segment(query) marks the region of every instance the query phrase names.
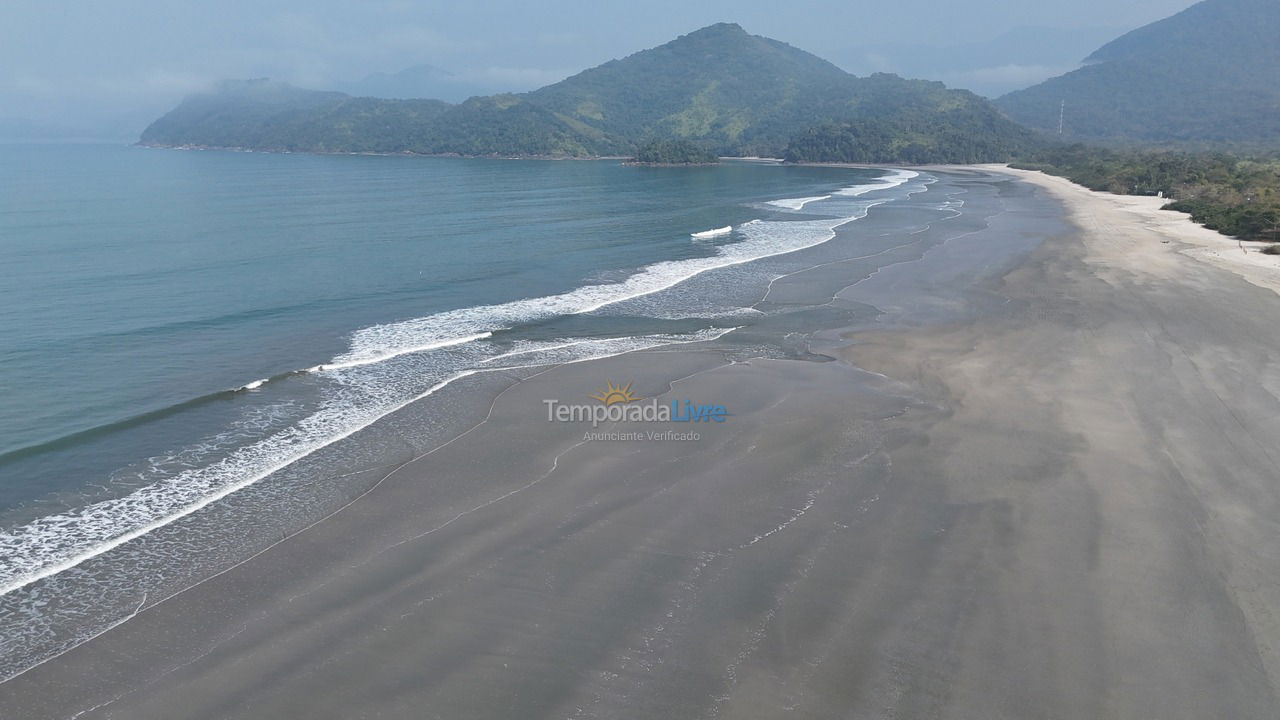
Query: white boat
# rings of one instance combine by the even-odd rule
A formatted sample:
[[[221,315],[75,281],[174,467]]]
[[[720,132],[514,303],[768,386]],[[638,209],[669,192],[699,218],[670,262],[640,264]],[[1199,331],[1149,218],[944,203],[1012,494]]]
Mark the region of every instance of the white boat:
[[[706,239],[729,234],[732,233],[732,226],[726,226],[724,227],[700,232],[692,233],[691,236],[695,239]]]

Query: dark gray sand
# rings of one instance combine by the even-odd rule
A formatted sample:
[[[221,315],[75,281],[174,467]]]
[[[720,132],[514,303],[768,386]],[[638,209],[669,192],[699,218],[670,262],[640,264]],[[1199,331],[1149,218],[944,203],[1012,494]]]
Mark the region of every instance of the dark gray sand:
[[[1184,258],[1167,278],[1125,268],[1123,256],[1093,247],[1090,230],[1053,233],[1012,271],[976,251],[1027,232],[1027,223],[994,216],[988,229],[951,242],[917,262],[895,265],[842,292],[837,302],[874,303],[897,296],[883,329],[818,334],[812,357],[731,362],[713,346],[641,353],[549,370],[501,392],[487,421],[455,442],[401,469],[343,512],[0,687],[2,718],[963,718],[1276,718],[1280,617],[1280,449],[1280,296]],[[601,431],[694,430],[697,442],[583,441],[583,426],[545,422],[544,398],[579,399],[610,381],[631,382],[640,396],[725,403],[733,414],[727,423],[653,428],[621,424]]]

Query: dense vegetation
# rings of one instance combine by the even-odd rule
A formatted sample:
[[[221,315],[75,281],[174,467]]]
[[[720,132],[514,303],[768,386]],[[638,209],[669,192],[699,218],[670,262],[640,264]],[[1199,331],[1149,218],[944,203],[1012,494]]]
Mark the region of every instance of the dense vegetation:
[[[891,157],[893,162],[914,164],[1003,162],[1040,145],[1030,132],[1024,134],[1010,133],[986,123],[976,122],[970,117],[951,118],[944,114],[922,114],[889,121],[878,119],[824,125],[802,132],[793,139],[785,151],[785,159],[790,162],[826,162],[875,163]]]
[[[586,155],[597,141],[594,133],[585,133],[549,111],[520,101],[514,96],[475,98],[456,106],[436,100],[392,100],[350,97],[340,93],[304,90],[279,82],[255,80],[224,83],[216,93],[192,96],[145,130],[140,141],[148,145],[241,148],[272,151],[409,153],[479,155]]]
[[[656,165],[700,165],[715,164],[720,161],[715,154],[697,144],[683,140],[657,140],[644,144],[637,150],[635,162],[639,164]]]
[[[642,143],[655,139],[686,140],[720,155],[781,156],[795,137],[818,125],[874,123],[888,138],[868,148],[862,159],[871,162],[910,162],[933,158],[998,160],[1027,145],[1032,133],[1008,120],[985,99],[932,82],[906,80],[889,74],[857,79],[822,59],[785,44],[749,34],[736,25],[718,23],[665,44],[592,69],[532,93],[475,98],[456,106],[432,100],[382,100],[303,90],[267,81],[228,84],[211,94],[194,96],[143,132],[143,144],[206,146],[325,152],[401,152],[472,155],[631,156]],[[806,160],[846,160],[821,153],[822,144],[810,143],[803,152]]]
[[[1244,239],[1280,241],[1280,155],[1244,157],[1224,153],[1121,150],[1102,149],[1075,145],[1033,152],[1014,163],[1014,167],[1039,170],[1064,177],[1092,189],[1123,194],[1154,195],[1160,192],[1172,200],[1166,208],[1190,213],[1195,221],[1226,234]]]
[[[1061,114],[1065,138],[1170,145],[1253,150],[1273,146],[1280,133],[1280,2],[1273,0],[1205,0],[1172,17],[1131,32],[1096,51],[1081,69],[1000,98],[996,103],[1015,120],[1033,128],[1057,133]]]
[[[278,151],[302,151],[393,152],[404,142],[401,133],[390,129],[397,126],[422,126],[450,108],[446,103],[430,100],[380,101],[364,98],[351,98],[340,93],[303,90],[267,80],[225,82],[215,93],[191,96],[178,107],[155,122],[143,133],[143,144],[249,148]]]

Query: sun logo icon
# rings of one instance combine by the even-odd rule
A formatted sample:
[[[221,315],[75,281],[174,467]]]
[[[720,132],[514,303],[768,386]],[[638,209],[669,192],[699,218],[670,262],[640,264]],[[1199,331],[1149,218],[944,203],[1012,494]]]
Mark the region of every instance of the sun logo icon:
[[[641,398],[632,394],[631,389],[632,385],[630,382],[625,386],[616,386],[609,380],[606,388],[598,393],[590,396],[593,399],[597,400],[607,406],[611,406],[615,404],[624,404],[634,402]]]

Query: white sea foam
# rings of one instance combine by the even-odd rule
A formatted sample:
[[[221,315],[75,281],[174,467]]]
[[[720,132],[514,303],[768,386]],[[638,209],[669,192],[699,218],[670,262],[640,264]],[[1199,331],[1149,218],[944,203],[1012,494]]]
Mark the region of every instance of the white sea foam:
[[[583,346],[594,341],[590,340],[566,340],[551,342],[532,341],[522,340],[514,344],[508,352],[492,356],[481,361],[484,364],[499,363],[515,357],[528,356],[535,353],[557,351]]]
[[[470,368],[456,371],[422,391],[406,396],[397,396],[394,383],[379,383],[375,376],[348,386],[313,414],[257,442],[239,448],[210,465],[181,472],[125,495],[64,513],[42,517],[22,527],[0,533],[0,557],[7,559],[0,571],[0,595],[69,569],[195,512],[371,425],[377,420],[433,394],[457,380],[485,371]],[[521,362],[513,362],[514,354],[495,367],[515,367],[583,361],[675,343],[698,342],[718,338],[732,329],[717,329],[686,335],[661,335],[618,338],[554,344],[540,349],[530,348]]]
[[[355,332],[348,352],[310,370],[339,380],[337,387],[315,412],[257,441],[240,447],[208,465],[177,472],[126,495],[35,520],[26,525],[0,533],[0,557],[7,559],[0,571],[0,595],[71,568],[195,512],[371,425],[380,419],[457,381],[493,367],[508,367],[582,361],[667,344],[712,339],[731,330],[715,329],[699,335],[557,341],[540,346],[517,346],[503,356],[486,360],[476,348],[494,332],[532,321],[591,312],[666,290],[703,273],[815,246],[832,240],[838,227],[864,216],[876,202],[863,202],[849,209],[846,217],[787,222],[751,222],[738,227],[743,240],[718,246],[712,256],[660,262],[645,266],[621,282],[587,285],[561,294],[448,311],[406,321],[377,325]],[[467,354],[469,361],[421,391],[406,391],[403,379],[390,383],[380,365],[404,356],[433,351]],[[895,187],[916,176],[908,171],[898,171],[870,187],[865,185],[843,194]],[[262,380],[244,386],[246,390],[262,386]]]
[[[808,197],[781,199],[768,201],[764,204],[793,211],[803,210],[809,204],[830,199],[834,196],[847,197],[858,197],[873,192],[892,189],[901,185],[919,176],[918,172],[902,169],[895,169],[880,177],[864,183],[840,189],[832,194]]]
[[[819,196],[776,200],[767,202],[766,204],[790,210],[797,211],[802,209],[807,205],[813,202],[829,199],[832,195],[823,195]]]
[[[502,304],[478,306],[443,312],[411,320],[373,326],[354,333],[350,351],[321,367],[327,369],[378,361],[372,359],[395,357],[443,338],[466,338],[507,329],[519,324],[560,316],[590,313],[615,304],[660,292],[708,271],[793,252],[826,242],[833,238],[835,228],[864,216],[868,205],[862,205],[856,214],[848,217],[805,221],[748,223],[738,227],[745,240],[717,246],[715,254],[706,257],[660,262],[646,266],[621,282],[583,286],[562,294],[519,300]]]
[[[705,231],[692,233],[691,236],[696,239],[708,239],[720,236],[731,234],[733,230],[732,226],[724,226],[726,227],[717,228]]]
[[[246,384],[237,389],[237,392],[242,391],[248,391],[257,389],[269,382],[269,378],[264,378]]]
[[[839,190],[834,194],[849,197],[858,197],[871,192],[895,188],[919,176],[918,172],[902,169],[891,170],[887,175],[877,178],[873,182]]]
[[[509,352],[490,358],[485,362],[506,368],[560,364],[615,356],[621,354],[671,345],[713,341],[739,328],[736,327],[724,328],[710,328],[687,334],[658,334],[634,337],[612,338],[600,338],[576,341],[526,342],[520,343]]]
[[[481,332],[475,334],[430,341],[415,345],[399,346],[380,351],[366,347],[356,351],[349,352],[334,359],[331,363],[319,365],[308,370],[312,372],[318,372],[340,370],[379,363],[408,354],[430,351],[464,344],[491,337],[492,332]]]

